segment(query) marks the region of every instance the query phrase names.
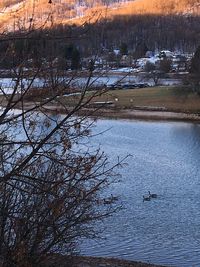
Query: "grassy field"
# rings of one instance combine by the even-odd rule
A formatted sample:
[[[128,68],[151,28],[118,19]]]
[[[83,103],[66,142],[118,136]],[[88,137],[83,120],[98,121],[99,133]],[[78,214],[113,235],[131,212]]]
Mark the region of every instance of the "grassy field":
[[[101,96],[95,97],[92,101],[95,105],[95,102],[105,102],[109,101],[113,102],[113,106],[117,109],[132,109],[136,108],[147,109],[160,109],[160,110],[164,109],[172,111],[183,112],[189,112],[193,113],[196,112],[200,112],[200,97],[187,88],[183,87],[149,87],[151,88],[135,89],[113,90],[107,92]],[[79,96],[73,97],[62,97],[62,101],[66,104],[72,105],[78,100]]]

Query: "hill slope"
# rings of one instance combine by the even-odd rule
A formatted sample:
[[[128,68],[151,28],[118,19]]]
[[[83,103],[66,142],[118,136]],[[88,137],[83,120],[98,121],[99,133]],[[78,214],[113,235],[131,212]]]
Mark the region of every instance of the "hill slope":
[[[200,0],[170,0],[166,1],[160,0],[139,0],[131,1],[109,0],[23,0],[19,1],[15,0],[2,0],[0,4],[1,13],[0,14],[0,25],[2,29],[12,30],[18,28],[22,29],[28,27],[39,27],[44,25],[49,27],[56,24],[65,24],[72,23],[81,24],[89,21],[93,22],[98,19],[111,18],[122,15],[145,14],[163,14],[167,15],[172,14],[199,14],[200,6]]]

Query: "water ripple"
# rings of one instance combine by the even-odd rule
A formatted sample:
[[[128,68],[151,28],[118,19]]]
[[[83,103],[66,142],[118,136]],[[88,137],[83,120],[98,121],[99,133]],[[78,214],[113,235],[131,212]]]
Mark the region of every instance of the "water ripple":
[[[128,154],[134,154],[129,160],[129,166],[121,171],[123,178],[122,183],[113,185],[112,190],[114,194],[121,195],[121,200],[125,209],[106,221],[107,228],[103,234],[106,240],[94,241],[87,240],[82,244],[81,249],[83,254],[95,256],[107,256],[142,261],[171,266],[184,267],[200,267],[200,199],[199,195],[200,189],[200,127],[198,124],[182,123],[154,123],[144,122],[103,120],[98,122],[96,129],[97,132],[110,128],[104,135],[95,137],[92,142],[97,145],[101,142],[103,150],[107,152],[114,162],[118,155],[122,157]],[[158,198],[147,203],[142,202],[142,196],[149,190],[158,194]]]

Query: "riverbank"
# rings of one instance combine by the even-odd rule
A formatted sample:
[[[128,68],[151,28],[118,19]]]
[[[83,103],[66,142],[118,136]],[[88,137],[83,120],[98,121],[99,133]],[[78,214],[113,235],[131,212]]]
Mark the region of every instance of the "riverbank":
[[[182,121],[200,122],[200,96],[193,92],[188,87],[176,87],[156,87],[140,89],[118,90],[110,90],[102,94],[92,97],[93,92],[88,92],[83,100],[84,101],[91,97],[91,101],[87,105],[76,112],[76,115],[93,117],[98,118],[121,119],[126,119],[160,121]],[[71,111],[76,106],[80,99],[80,93],[71,94],[62,96],[44,106],[45,112],[65,114]],[[24,106],[25,109],[32,109],[36,104],[40,105],[40,98],[36,95],[34,98],[26,99]],[[31,101],[35,100],[35,102]]]
[[[94,267],[166,267],[164,266],[151,264],[149,263],[144,263],[140,262],[123,260],[114,258],[93,257],[80,256],[70,257],[70,258],[66,256],[62,255],[54,255],[56,256],[52,257],[48,260],[47,266],[46,264],[45,267]]]
[[[73,267],[163,267],[165,266],[151,264],[147,263],[138,262],[132,261],[121,260],[113,258],[108,259],[110,258],[92,257],[77,257],[77,265]]]
[[[136,109],[115,110],[111,110],[111,109],[107,110],[105,109],[103,110],[94,112],[93,116],[96,117],[116,119],[128,119],[141,120],[145,120],[156,121],[154,120],[163,121],[183,121],[200,122],[200,117],[198,114],[188,113],[179,112],[167,111],[159,111],[143,109],[138,110]]]
[[[81,109],[78,113],[78,115],[83,116],[87,116],[95,118],[119,119],[139,120],[160,121],[176,121],[195,122],[199,123],[200,121],[200,114],[195,113],[174,111],[166,110],[162,110],[142,107],[138,109],[123,109],[107,108],[104,107],[100,108],[87,108]],[[55,104],[56,105],[46,105],[45,108],[47,110],[51,113],[52,112],[54,112],[62,114],[66,114],[66,109],[59,106]]]
[[[158,120],[177,121],[193,121],[200,122],[200,97],[189,88],[187,87],[176,87],[156,87],[139,89],[119,90],[111,90],[104,93],[91,99],[90,103],[86,106],[88,107],[83,109],[79,112],[80,116],[85,114],[94,117],[118,119]],[[58,99],[64,106],[71,107],[79,101],[80,95],[70,95]],[[55,101],[55,106],[47,107],[62,113],[65,112],[61,105],[57,105]],[[89,97],[90,93],[88,93]]]

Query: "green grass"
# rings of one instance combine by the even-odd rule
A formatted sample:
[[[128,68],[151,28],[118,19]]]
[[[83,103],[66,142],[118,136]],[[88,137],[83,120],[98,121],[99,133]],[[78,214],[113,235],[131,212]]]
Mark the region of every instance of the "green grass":
[[[163,109],[164,108],[168,110],[176,111],[191,112],[200,112],[200,97],[194,93],[186,87],[171,87],[152,87],[148,88],[138,89],[111,90],[100,96],[94,98],[91,102],[95,102],[104,101],[102,102],[111,101],[114,103],[115,108],[123,109],[126,108],[131,109],[144,107],[145,108],[149,107],[150,108],[159,108]],[[78,100],[79,96],[73,97],[62,97],[62,100],[65,104],[73,106]],[[87,96],[91,94],[89,92]]]

